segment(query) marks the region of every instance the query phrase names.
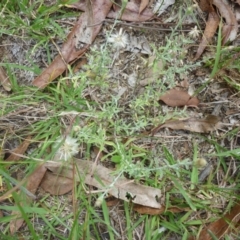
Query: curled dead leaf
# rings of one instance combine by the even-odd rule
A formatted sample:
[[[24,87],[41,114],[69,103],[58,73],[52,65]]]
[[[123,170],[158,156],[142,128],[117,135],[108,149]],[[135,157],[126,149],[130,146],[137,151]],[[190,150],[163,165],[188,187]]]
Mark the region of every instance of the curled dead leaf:
[[[204,119],[191,118],[182,120],[170,120],[160,125],[152,130],[152,135],[155,135],[160,129],[168,127],[166,128],[168,128],[176,130],[187,130],[192,132],[205,133],[213,131],[219,128],[220,126],[219,119],[218,117],[213,115],[209,115]]]
[[[194,107],[198,106],[199,102],[199,100],[195,97],[191,97],[186,91],[174,89],[172,89],[168,91],[162,96],[158,99],[162,101],[169,106],[173,107],[182,106],[194,106]]]

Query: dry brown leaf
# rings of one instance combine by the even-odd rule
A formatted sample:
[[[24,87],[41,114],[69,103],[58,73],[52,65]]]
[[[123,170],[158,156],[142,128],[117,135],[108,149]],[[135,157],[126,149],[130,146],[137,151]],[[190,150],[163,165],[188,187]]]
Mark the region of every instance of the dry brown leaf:
[[[110,197],[105,199],[106,203],[106,204],[108,207],[112,207],[115,206],[121,202],[121,200],[111,196]]]
[[[84,42],[89,41],[89,43],[92,43],[101,29],[102,24],[98,24],[94,26],[87,26],[89,17],[87,13],[83,13],[69,35],[68,36],[67,40],[64,44],[60,54],[54,60],[47,69],[46,69],[33,81],[33,85],[39,88],[43,88],[47,86],[51,82],[63,73],[66,69],[68,64],[77,59],[87,51],[89,44],[84,43],[79,37],[80,35],[83,39]],[[97,23],[101,23],[106,17],[113,3],[109,0],[97,0],[92,3],[93,20],[92,18],[91,21],[93,24]],[[83,36],[82,33],[84,33],[88,36]],[[88,38],[91,37],[91,39]]]
[[[205,12],[209,12],[207,13],[214,11],[212,4],[213,0],[200,0],[198,4],[201,10]]]
[[[28,136],[18,147],[11,152],[11,155],[4,161],[17,161],[21,159],[20,154],[23,155],[27,149],[30,143],[31,143],[30,139],[31,141],[31,136]]]
[[[82,68],[86,63],[87,65],[87,59],[85,58],[78,60],[76,64],[74,66],[73,72],[75,73],[79,71],[81,68],[82,70]]]
[[[71,191],[73,187],[73,180],[65,177],[59,176],[48,171],[47,171],[42,181],[40,186],[44,189],[44,191],[48,192],[53,195],[62,195],[67,193]]]
[[[46,172],[46,167],[45,169],[44,165],[39,165],[41,166],[38,166],[34,172],[28,177],[26,183],[27,181],[27,185],[26,187],[30,192],[34,194],[38,188],[38,187],[40,184]]]
[[[196,60],[200,57],[206,47],[210,42],[216,31],[219,25],[220,19],[218,15],[212,6],[212,4],[216,6],[218,9],[222,17],[225,19],[226,23],[223,27],[222,30],[222,35],[223,37],[222,44],[224,44],[228,41],[232,41],[236,38],[238,30],[238,25],[236,17],[235,17],[233,12],[230,7],[227,3],[221,0],[210,0],[212,1],[205,0],[201,0],[199,3],[200,8],[204,11],[210,12],[209,13],[208,18],[202,40],[200,44],[196,54],[195,59]]]
[[[140,15],[145,8],[146,8],[149,3],[149,0],[141,0],[140,6],[139,9],[139,13]]]
[[[120,17],[122,18],[120,19],[124,21],[129,21],[140,22],[148,20],[152,18],[154,14],[152,10],[148,8],[144,9],[140,15],[139,12],[139,4],[135,2],[128,2],[121,16],[120,16],[121,6],[113,5],[115,6],[114,10],[112,10],[108,13],[107,17],[109,18],[116,19]],[[67,6],[70,7],[76,8],[85,12],[86,6],[84,1],[80,1],[78,2]]]
[[[67,42],[64,43],[61,53],[61,55],[58,55],[53,61],[38,77],[34,79],[33,84],[33,85],[38,87],[39,88],[44,88],[55,79],[59,76],[66,70],[67,66],[68,63],[78,58],[88,49],[88,45],[84,45],[84,47],[78,50],[75,47],[75,35],[80,24],[81,25],[82,18],[80,17],[77,23],[74,27],[70,34],[69,34],[67,38]]]
[[[176,130],[187,130],[192,132],[205,133],[210,132],[219,128],[220,125],[218,116],[210,115],[204,119],[192,118],[181,120],[172,120],[168,121],[163,124],[160,125],[152,130],[152,135],[155,135],[160,129],[165,128],[170,128]]]
[[[180,106],[198,106],[199,102],[199,100],[195,97],[191,97],[186,91],[174,89],[172,89],[168,91],[162,96],[158,99],[162,101],[169,106],[173,107]]]
[[[161,206],[161,208],[154,208],[143,206],[136,204],[134,204],[133,209],[139,213],[140,214],[141,214],[158,215],[164,213],[166,211],[166,207],[165,206]],[[175,213],[187,211],[192,210],[189,208],[182,208],[174,206],[167,208],[167,211],[170,212]]]
[[[9,76],[8,78],[7,75],[4,69],[2,69],[4,68],[0,66],[0,82],[3,87],[6,91],[11,91],[11,84],[9,80]]]
[[[26,180],[25,182],[27,182],[26,189],[33,194],[35,193],[45,174],[47,169],[46,169],[44,165],[41,165],[36,168],[36,169]],[[15,215],[15,219],[11,220],[10,225],[10,230],[11,234],[13,234],[24,224],[24,220],[25,219],[21,218],[21,214],[20,211],[13,211],[11,215]],[[32,203],[30,198],[27,198],[28,202],[27,200],[28,204]],[[23,206],[27,203],[25,202],[24,202],[19,203]],[[21,192],[21,194],[25,194],[26,193]],[[25,198],[24,198],[22,199],[27,199]]]
[[[77,168],[75,172],[79,174],[74,177],[76,181],[80,181],[84,180],[86,184],[96,187],[104,192],[108,193],[117,198],[121,199],[125,201],[130,201],[134,203],[155,208],[160,208],[161,204],[157,201],[161,196],[161,190],[151,187],[142,185],[135,183],[131,180],[129,180],[122,176],[118,178],[114,173],[114,171],[108,169],[100,165],[95,165],[94,162],[81,160],[76,160],[76,166]],[[59,174],[64,177],[73,178],[73,173],[72,166],[63,166],[59,163],[45,163],[46,168],[47,168],[55,174]]]
[[[232,41],[236,38],[238,30],[238,24],[235,16],[229,5],[225,2],[221,0],[213,0],[213,4],[217,7],[222,17],[225,19],[226,23],[223,27],[222,30],[223,41],[221,42],[224,44],[228,41]]]
[[[200,232],[200,234],[198,240],[211,240],[213,239],[209,233],[210,232],[217,238],[215,239],[220,239],[232,228],[237,227],[235,226],[239,223],[240,217],[240,202],[237,202],[234,206],[229,213],[225,214],[222,218],[210,224]],[[190,237],[189,240],[193,240],[195,239],[194,237]]]
[[[218,14],[214,11],[213,11],[209,13],[208,18],[204,32],[202,39],[202,40],[199,46],[196,54],[195,59],[196,60],[201,56],[206,47],[211,41],[219,25],[220,20]]]

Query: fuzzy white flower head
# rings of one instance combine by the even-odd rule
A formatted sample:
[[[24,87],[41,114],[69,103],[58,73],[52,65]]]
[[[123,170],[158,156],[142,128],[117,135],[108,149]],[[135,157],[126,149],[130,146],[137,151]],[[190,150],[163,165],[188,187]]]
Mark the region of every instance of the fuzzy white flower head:
[[[112,43],[114,47],[119,49],[121,48],[125,48],[127,46],[128,42],[128,38],[127,34],[124,33],[121,27],[119,31],[119,32],[115,34],[111,34],[108,38],[108,42]]]
[[[65,137],[67,138],[60,137],[57,139],[55,144],[54,145],[55,150],[57,148],[58,148],[55,154],[54,159],[54,160],[61,161],[67,161],[71,158],[78,153],[79,145],[77,142],[77,139],[75,139],[69,136]]]
[[[197,29],[197,26],[194,27],[194,29],[193,27],[189,33],[188,32],[189,36],[190,36],[194,39],[198,37],[200,33],[200,30]]]

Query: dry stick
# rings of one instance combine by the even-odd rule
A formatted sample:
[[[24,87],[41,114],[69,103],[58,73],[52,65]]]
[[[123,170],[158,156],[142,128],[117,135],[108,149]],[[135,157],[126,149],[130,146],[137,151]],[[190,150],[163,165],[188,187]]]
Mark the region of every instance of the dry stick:
[[[107,23],[113,23],[122,25],[131,27],[143,29],[147,29],[159,31],[168,31],[172,32],[172,29],[163,28],[151,27],[137,25],[129,23],[125,23],[123,22],[117,21],[106,19],[103,21],[92,25],[88,25],[88,27],[92,27],[102,24],[106,22]],[[187,32],[191,31],[191,29],[187,30],[182,30],[180,29],[175,31]],[[152,24],[158,24],[153,22]],[[164,24],[162,23],[157,23],[160,24]],[[148,21],[147,24],[149,24]],[[143,24],[145,24],[144,22]]]
[[[51,37],[51,40],[53,44],[56,48],[63,61],[66,66],[66,70],[68,65],[68,64],[65,60],[60,49],[53,39]]]

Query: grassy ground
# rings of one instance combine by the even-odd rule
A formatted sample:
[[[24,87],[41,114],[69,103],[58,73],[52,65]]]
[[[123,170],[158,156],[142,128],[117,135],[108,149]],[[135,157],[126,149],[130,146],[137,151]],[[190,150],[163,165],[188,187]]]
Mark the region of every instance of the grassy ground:
[[[191,55],[190,46],[198,44],[189,34],[177,30],[184,27],[184,22],[189,16],[198,22],[197,13],[191,9],[191,1],[175,6],[166,18],[175,13],[177,25],[170,33],[159,34],[158,32],[150,34],[144,29],[130,34],[147,35],[155,57],[153,63],[149,56],[118,51],[111,43],[107,43],[105,36],[100,35],[86,56],[88,62],[79,72],[69,66],[68,72],[41,91],[31,86],[31,81],[51,62],[58,52],[57,47],[61,46],[79,13],[62,7],[63,2],[59,1],[47,7],[47,1],[25,1],[5,0],[0,3],[2,23],[0,31],[2,56],[1,63],[10,79],[12,91],[8,93],[1,88],[0,132],[2,153],[1,174],[3,185],[3,193],[13,187],[15,183],[14,179],[20,180],[34,171],[38,163],[35,159],[45,160],[66,160],[65,164],[74,164],[74,157],[84,160],[95,161],[101,151],[101,164],[114,170],[114,176],[122,175],[144,185],[159,188],[163,193],[162,203],[166,206],[166,212],[154,216],[136,213],[131,203],[118,201],[111,207],[108,198],[96,206],[96,202],[103,196],[101,192],[88,194],[95,189],[83,184],[74,183],[74,192],[61,196],[54,196],[39,188],[36,194],[37,198],[32,204],[21,198],[27,195],[14,192],[0,207],[3,215],[0,220],[1,239],[11,239],[10,222],[15,217],[10,215],[11,211],[19,210],[27,224],[17,231],[12,238],[27,239],[186,239],[191,235],[197,236],[203,227],[219,218],[230,209],[239,198],[239,179],[238,175],[239,145],[239,104],[237,104],[239,85],[237,81],[239,66],[237,58],[230,58],[234,54],[238,54],[238,46],[231,48],[231,52],[219,45],[211,47],[203,60],[196,62],[189,60]],[[167,120],[188,117],[200,117],[217,112],[225,124],[222,129],[206,134],[198,134],[185,131],[164,129],[155,136],[143,134]],[[159,98],[163,93],[184,81],[188,81],[203,104],[200,108],[172,108],[158,102]],[[4,162],[10,152],[30,135],[32,137],[30,146],[20,161]],[[138,84],[138,79],[144,79],[146,73],[150,68],[154,73],[155,81],[144,87]],[[107,36],[120,31],[117,25],[104,25],[104,31]],[[62,137],[68,135],[74,140],[69,142],[69,149],[63,149]],[[180,212],[168,211],[172,206],[184,210]],[[224,239],[237,239],[236,235],[230,234]],[[137,77],[130,79],[129,75],[138,72]],[[227,115],[228,110],[233,111],[236,115]],[[9,44],[13,50],[6,50]],[[203,76],[197,73],[202,70]]]

